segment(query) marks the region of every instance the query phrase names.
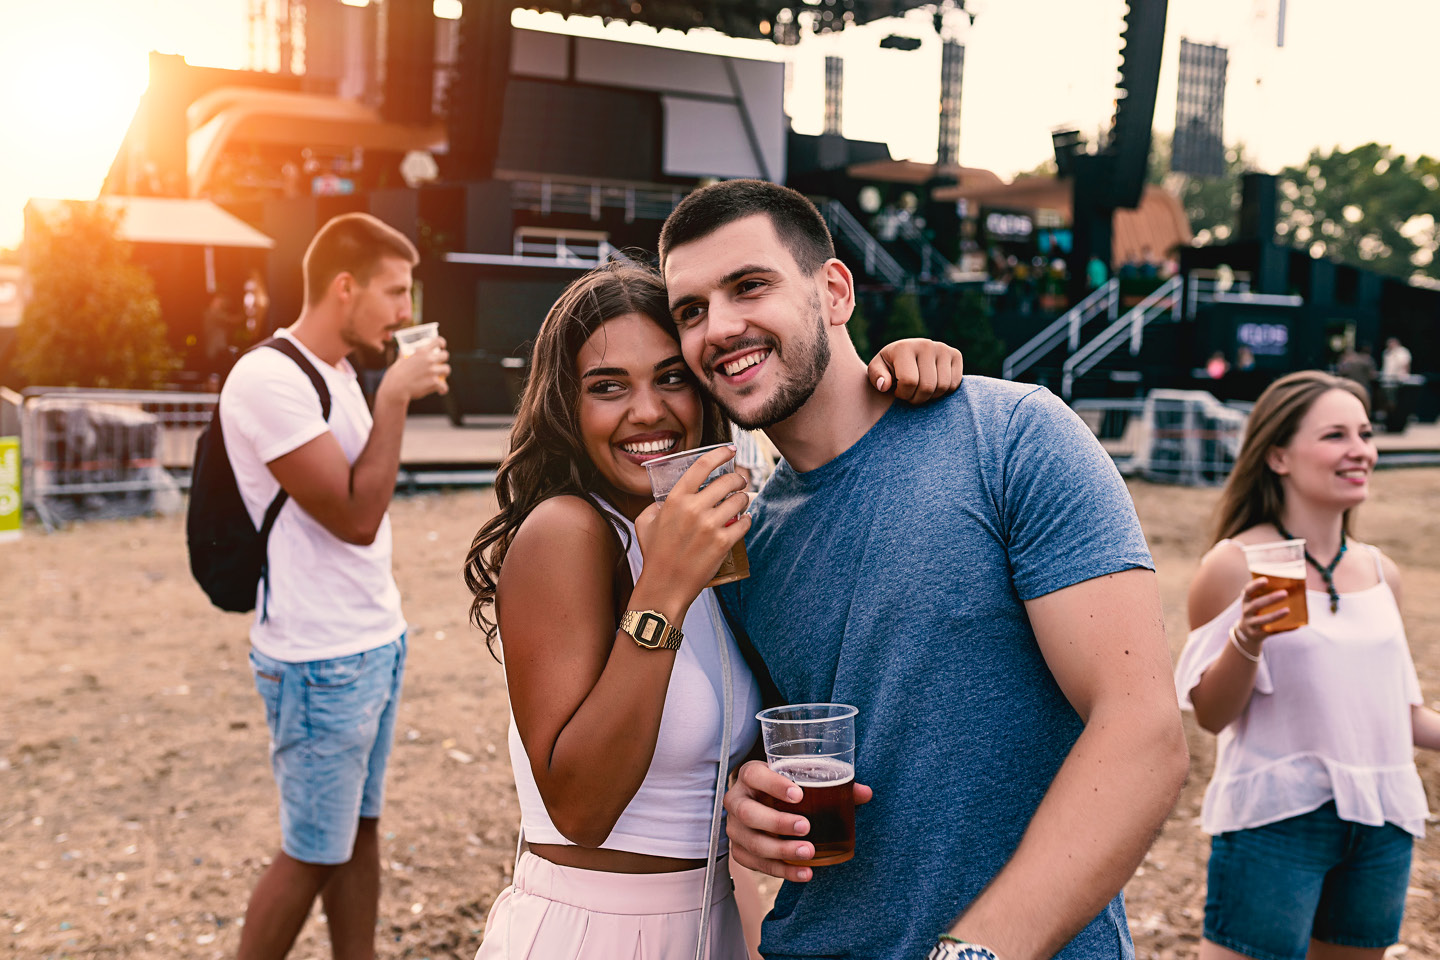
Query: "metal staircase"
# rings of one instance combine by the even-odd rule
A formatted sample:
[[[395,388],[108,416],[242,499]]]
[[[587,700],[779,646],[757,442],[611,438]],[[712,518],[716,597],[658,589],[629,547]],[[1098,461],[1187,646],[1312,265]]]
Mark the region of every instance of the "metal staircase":
[[[1131,356],[1138,356],[1143,342],[1144,328],[1150,323],[1168,312],[1172,320],[1180,320],[1183,303],[1181,293],[1183,285],[1181,276],[1177,275],[1166,281],[1123,315],[1070,355],[1062,366],[1061,396],[1067,401],[1071,399],[1075,381],[1086,374],[1128,340]]]
[[[833,237],[843,242],[859,258],[861,268],[866,275],[883,280],[898,288],[908,286],[909,274],[839,201],[827,200],[819,208]]]
[[[1063,342],[1068,340],[1068,352],[1072,353],[1079,348],[1082,328],[1104,312],[1112,323],[1117,319],[1119,304],[1119,281],[1113,277],[1053,321],[1023,345],[1006,357],[1002,366],[1002,377],[1011,381],[1033,366]]]

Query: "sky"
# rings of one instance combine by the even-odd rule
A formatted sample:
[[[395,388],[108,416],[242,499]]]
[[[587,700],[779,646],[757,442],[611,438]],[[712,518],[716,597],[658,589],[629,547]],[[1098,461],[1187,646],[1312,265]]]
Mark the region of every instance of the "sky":
[[[1288,0],[1284,48],[1276,48],[1278,0],[1171,0],[1155,127],[1166,132],[1173,128],[1179,38],[1225,45],[1231,49],[1225,120],[1226,141],[1243,141],[1260,170],[1301,162],[1312,148],[1352,147],[1375,139],[1408,154],[1440,154],[1440,123],[1434,113],[1434,38],[1440,35],[1440,2],[1420,0]],[[23,207],[28,196],[94,198],[146,86],[148,50],[179,54],[198,65],[240,68],[248,66],[246,0],[0,0],[0,247],[14,247],[21,239]],[[989,168],[1007,178],[1053,157],[1049,131],[1063,125],[1093,133],[1107,123],[1113,104],[1124,0],[967,0],[976,21],[953,13],[945,28],[966,46],[960,156],[963,165]],[[786,106],[796,130],[818,134],[823,122],[823,59],[828,53],[845,57],[844,133],[854,139],[886,141],[894,157],[933,161],[938,115],[940,44],[927,11],[822,37],[809,35],[796,47],[730,39],[702,30],[687,34],[516,11],[515,25],[763,59],[791,61]],[[879,49],[879,40],[893,32],[922,40],[914,52]],[[437,8],[453,8],[456,0],[437,0]]]

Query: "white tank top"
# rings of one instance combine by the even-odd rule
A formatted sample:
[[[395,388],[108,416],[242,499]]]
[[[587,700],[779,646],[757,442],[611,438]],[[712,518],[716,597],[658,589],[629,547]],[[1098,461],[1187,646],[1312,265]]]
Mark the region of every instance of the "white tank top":
[[[1366,547],[1374,556],[1380,580],[1371,588],[1341,595],[1334,614],[1325,591],[1307,590],[1308,626],[1270,636],[1264,643],[1251,698],[1241,715],[1218,734],[1214,771],[1202,807],[1202,829],[1211,835],[1263,825],[1306,813],[1333,799],[1340,819],[1375,826],[1390,822],[1422,838],[1429,809],[1415,762],[1410,706],[1424,702],[1399,611],[1375,547]],[[1241,618],[1239,597],[1223,613],[1190,633],[1175,670],[1180,706],[1191,710],[1190,692],[1227,647],[1229,628]]]
[[[719,643],[728,644],[733,684],[732,726],[728,762],[732,769],[747,757],[758,735],[759,688],[742,657],[711,589],[704,589],[690,607],[681,627],[684,637],[670,678],[655,751],[646,777],[601,847],[649,855],[704,860],[708,853],[721,730],[724,688],[721,675]],[[509,747],[526,842],[574,845],[555,828],[542,800],[512,712],[509,729]],[[643,561],[632,523],[616,513],[630,538],[627,556],[634,580],[638,581]],[[722,826],[719,851],[728,849]]]

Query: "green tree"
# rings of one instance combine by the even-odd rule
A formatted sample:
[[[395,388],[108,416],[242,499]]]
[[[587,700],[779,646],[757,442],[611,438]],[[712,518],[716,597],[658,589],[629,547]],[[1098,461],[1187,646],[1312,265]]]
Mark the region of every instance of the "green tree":
[[[1006,352],[1006,344],[995,335],[987,299],[978,291],[971,289],[964,292],[955,306],[946,308],[946,314],[937,325],[937,336],[943,341],[962,350],[966,372],[990,376],[1000,376]]]
[[[1304,165],[1285,168],[1280,175],[1279,240],[1309,251],[1314,256],[1331,258],[1398,277],[1423,276],[1440,279],[1440,259],[1437,255],[1437,223],[1440,219],[1440,161],[1424,155],[1411,160],[1387,146],[1371,142],[1346,152],[1337,148],[1326,154],[1314,149]]]
[[[907,291],[897,295],[892,302],[883,329],[880,346],[897,340],[929,336],[921,311],[917,295],[912,291]]]
[[[847,330],[859,356],[868,363],[873,356],[869,341],[869,322],[861,299],[857,297],[851,317],[847,322]]]
[[[27,232],[28,275],[31,291],[17,334],[16,368],[32,385],[143,388],[160,386],[179,362],[167,342],[152,278],[131,260],[130,246],[117,237],[119,216],[98,203],[69,202],[49,217],[34,217]]]

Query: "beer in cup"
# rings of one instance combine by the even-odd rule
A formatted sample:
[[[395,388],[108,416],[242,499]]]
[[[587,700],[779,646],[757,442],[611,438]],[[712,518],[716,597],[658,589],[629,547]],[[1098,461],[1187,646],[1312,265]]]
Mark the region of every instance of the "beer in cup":
[[[397,348],[397,354],[399,358],[405,358],[413,355],[422,344],[438,337],[438,322],[429,322],[399,329],[393,335]]]
[[[1274,633],[1292,630],[1307,624],[1305,539],[1295,539],[1254,545],[1242,545],[1251,577],[1263,577],[1268,580],[1271,591],[1284,589],[1287,595],[1284,599],[1260,611],[1261,615],[1287,606],[1290,612],[1279,621],[1264,626],[1265,633]]]
[[[760,722],[768,767],[797,783],[804,793],[800,803],[790,803],[765,795],[761,799],[772,808],[805,817],[811,826],[807,838],[816,852],[810,861],[785,861],[795,866],[821,866],[842,863],[853,858],[855,846],[854,806],[854,719],[859,710],[847,704],[821,704],[786,705],[761,711],[756,715]]]
[[[644,463],[650,479],[655,500],[661,504],[665,501],[674,485],[692,464],[703,455],[713,450],[733,446],[730,444],[716,444],[651,459]],[[748,559],[743,538],[734,545],[717,572],[707,585],[711,587],[749,577]],[[702,488],[720,475],[734,473],[733,458],[712,471]]]

